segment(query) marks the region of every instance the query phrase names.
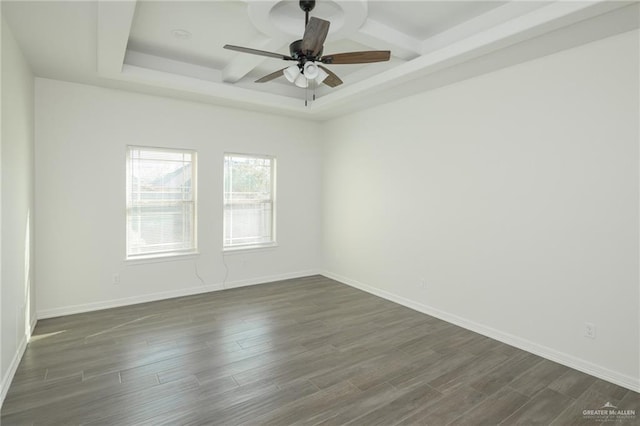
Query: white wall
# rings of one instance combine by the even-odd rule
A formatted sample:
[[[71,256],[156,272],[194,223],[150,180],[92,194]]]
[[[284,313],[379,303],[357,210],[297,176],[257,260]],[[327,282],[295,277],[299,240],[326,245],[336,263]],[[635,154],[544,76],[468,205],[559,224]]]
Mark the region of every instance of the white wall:
[[[324,178],[324,254],[328,275],[629,387],[639,389],[639,280],[638,217],[639,180],[638,31],[633,31],[328,122],[325,129]],[[585,321],[597,325],[597,339],[584,338]]]
[[[0,198],[1,202],[1,226],[0,321],[0,406],[3,400],[21,357],[31,330],[31,322],[35,320],[35,310],[33,262],[34,244],[33,230],[34,110],[34,78],[29,66],[18,47],[9,27],[3,20],[2,26],[2,115],[1,122],[2,134],[0,154],[1,162],[0,170],[1,182]]]
[[[269,115],[38,78],[36,83],[36,222],[38,317],[45,317],[191,293],[218,289],[226,277],[226,285],[232,286],[316,273],[319,269],[319,242],[321,166],[318,124]],[[200,257],[155,263],[125,263],[125,153],[127,144],[175,148],[190,148],[198,151],[198,220]],[[278,159],[277,214],[277,248],[225,256],[228,275],[222,259],[222,174],[223,152],[272,154]],[[120,285],[111,284],[114,273],[120,274]],[[196,276],[196,267],[204,283]]]
[[[331,276],[634,389],[639,386],[638,193],[638,31],[603,40],[335,120],[324,124],[36,78],[36,238],[38,314],[44,317],[220,288],[225,277],[229,286],[313,273],[323,266]],[[181,261],[133,264],[124,262],[125,145],[195,148],[199,154],[199,257]],[[278,237],[280,248],[227,256],[228,276],[222,261],[222,154],[226,151],[271,154],[278,157]],[[597,339],[583,337],[585,321],[597,324]],[[122,277],[119,286],[111,283],[114,272]],[[205,285],[196,277],[196,265]]]

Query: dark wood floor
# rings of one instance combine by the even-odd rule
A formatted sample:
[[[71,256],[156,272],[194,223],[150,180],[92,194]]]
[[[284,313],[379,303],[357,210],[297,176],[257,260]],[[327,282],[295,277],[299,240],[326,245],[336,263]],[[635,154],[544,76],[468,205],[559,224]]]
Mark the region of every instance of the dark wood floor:
[[[39,321],[3,406],[1,424],[100,424],[105,425],[162,424],[286,425],[291,424],[371,425],[522,424],[592,424],[604,422],[583,417],[583,409],[600,409],[607,401],[621,409],[635,409],[640,416],[639,394],[319,276],[268,284]]]

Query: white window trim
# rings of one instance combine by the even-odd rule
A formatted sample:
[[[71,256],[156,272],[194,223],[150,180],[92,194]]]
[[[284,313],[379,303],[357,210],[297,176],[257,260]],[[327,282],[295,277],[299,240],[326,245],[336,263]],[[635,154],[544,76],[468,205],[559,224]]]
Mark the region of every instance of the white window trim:
[[[197,159],[198,155],[196,150],[187,148],[168,148],[152,146],[132,145],[126,145],[126,183],[125,206],[125,257],[124,261],[129,264],[161,262],[180,260],[199,255],[198,242],[198,192],[197,179],[198,173],[197,169],[198,163]],[[153,253],[133,254],[128,254],[128,222],[129,200],[130,196],[129,191],[129,180],[131,173],[131,158],[130,154],[133,149],[138,149],[150,151],[160,151],[190,152],[192,155],[192,166],[193,226],[192,236],[193,248],[177,250],[158,251]]]
[[[239,252],[244,252],[259,251],[271,249],[279,247],[279,244],[276,242],[270,242],[272,243],[254,244],[241,245],[227,246],[223,246],[222,251],[226,254],[233,254]]]
[[[125,258],[124,261],[127,265],[145,264],[152,263],[160,263],[165,262],[182,261],[194,259],[201,255],[199,251],[189,251],[191,252],[177,253],[164,253],[160,255],[142,255],[134,257]]]
[[[276,156],[264,154],[254,154],[235,152],[224,152],[222,160],[223,167],[222,170],[222,181],[224,182],[225,157],[230,156],[239,156],[262,159],[267,159],[271,160],[271,202],[272,206],[271,219],[271,241],[264,243],[253,243],[245,244],[225,245],[224,229],[225,225],[224,219],[225,215],[224,198],[224,186],[223,189],[223,199],[222,208],[223,228],[222,251],[225,255],[230,254],[244,253],[252,251],[260,251],[264,249],[271,249],[279,247],[277,239],[276,225],[277,221],[277,189],[276,177],[277,161]]]

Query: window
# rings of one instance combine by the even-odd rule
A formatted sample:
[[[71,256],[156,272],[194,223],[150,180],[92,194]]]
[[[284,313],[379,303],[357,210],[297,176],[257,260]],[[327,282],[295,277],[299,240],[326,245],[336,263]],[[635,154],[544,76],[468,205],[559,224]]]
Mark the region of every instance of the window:
[[[274,227],[275,219],[275,159],[271,157],[237,154],[225,154],[224,159],[224,249],[257,247],[275,245],[275,231]]]
[[[195,151],[136,147],[129,147],[127,158],[127,258],[131,259],[192,253],[196,252],[196,155]]]

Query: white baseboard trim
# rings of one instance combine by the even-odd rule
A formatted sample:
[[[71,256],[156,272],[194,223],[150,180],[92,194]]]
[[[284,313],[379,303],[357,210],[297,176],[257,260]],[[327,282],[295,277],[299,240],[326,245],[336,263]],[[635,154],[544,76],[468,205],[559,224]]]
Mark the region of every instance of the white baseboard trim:
[[[0,383],[0,409],[1,409],[10,386],[26,349],[29,337],[33,334],[37,321],[36,317],[31,319],[30,328],[28,336],[24,335],[15,353],[8,370],[4,377],[1,378]]]
[[[32,335],[33,335],[35,328],[37,324],[37,318],[34,314],[34,316],[31,320],[30,327],[29,340]]]
[[[142,295],[105,301],[47,309],[37,310],[37,319],[44,319],[74,314],[82,313],[149,302],[179,297],[205,293],[240,287],[263,284],[278,281],[303,277],[320,274],[319,270],[309,270],[290,273],[226,282],[224,286],[220,283],[209,285],[204,285]]]
[[[637,392],[640,392],[640,379],[617,372],[576,357],[519,337],[440,310],[435,308],[374,287],[360,282],[325,270],[322,275],[342,283],[407,307],[417,311],[440,319],[507,344],[569,367]]]

